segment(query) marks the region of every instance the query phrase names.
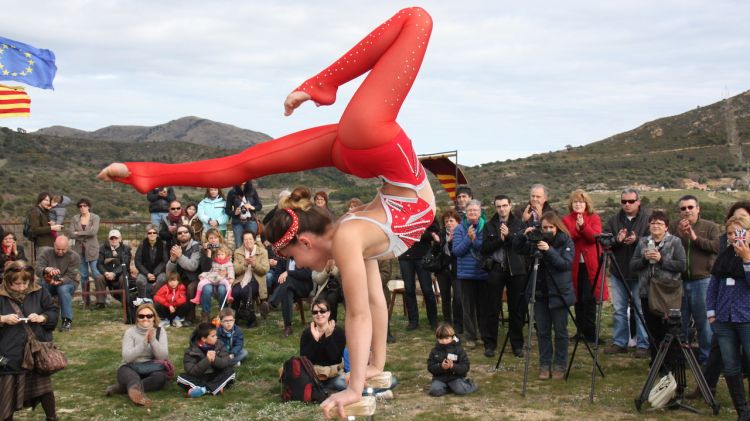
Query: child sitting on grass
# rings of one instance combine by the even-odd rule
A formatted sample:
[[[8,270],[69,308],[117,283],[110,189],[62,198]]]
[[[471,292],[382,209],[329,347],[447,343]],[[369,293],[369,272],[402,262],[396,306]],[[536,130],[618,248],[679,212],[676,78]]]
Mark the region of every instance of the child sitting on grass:
[[[453,326],[447,323],[441,323],[436,330],[437,343],[430,353],[427,361],[428,365],[428,370],[433,376],[432,382],[429,393],[432,396],[442,396],[451,391],[459,396],[474,392],[478,388],[471,379],[466,378],[470,365],[467,354],[458,343]]]
[[[248,351],[244,348],[244,337],[243,333],[239,327],[235,325],[235,312],[232,308],[226,307],[219,312],[220,325],[217,329],[217,335],[220,342],[222,342],[230,357],[232,365],[236,367],[240,366],[241,362],[248,357]]]
[[[200,323],[193,332],[190,339],[190,345],[185,351],[183,359],[185,373],[181,374],[177,379],[177,383],[187,390],[187,396],[192,398],[199,397],[207,393],[219,394],[235,380],[235,373],[232,365],[232,361],[222,342],[218,340],[215,326],[210,323]]]
[[[216,251],[210,271],[201,273],[199,276],[200,281],[197,287],[196,296],[190,301],[197,305],[201,303],[201,298],[205,285],[212,285],[216,286],[223,285],[226,291],[227,296],[226,298],[227,302],[233,301],[231,293],[232,286],[235,276],[234,268],[231,259],[231,252],[227,246],[221,245]]]

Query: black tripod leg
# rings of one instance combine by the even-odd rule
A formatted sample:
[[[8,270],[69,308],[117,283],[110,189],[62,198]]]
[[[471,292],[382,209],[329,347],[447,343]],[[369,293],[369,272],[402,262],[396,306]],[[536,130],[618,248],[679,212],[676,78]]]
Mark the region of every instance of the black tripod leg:
[[[498,369],[505,351],[507,344],[509,340],[509,332],[506,332],[502,347],[499,354],[498,359],[496,363],[495,370],[497,370]]]
[[[569,363],[566,372],[565,377],[566,382],[567,380],[569,375],[574,361],[578,346],[580,339],[580,335],[576,335],[574,347],[570,357]]]
[[[694,377],[705,401],[712,409],[715,416],[719,413],[720,406],[712,394],[698,362],[697,361],[688,344],[680,342],[680,348],[687,363]]]
[[[581,332],[579,328],[578,323],[569,307],[567,309],[568,313],[572,320],[576,328],[576,332]],[[582,341],[592,359],[595,360],[595,356],[588,343],[584,340]],[[599,372],[602,377],[604,377],[604,373],[602,368],[598,361],[595,361],[595,365]],[[574,354],[569,362],[568,373],[572,365]],[[581,335],[577,335],[576,342],[576,347],[580,339]],[[567,372],[566,374],[566,380],[567,378]]]

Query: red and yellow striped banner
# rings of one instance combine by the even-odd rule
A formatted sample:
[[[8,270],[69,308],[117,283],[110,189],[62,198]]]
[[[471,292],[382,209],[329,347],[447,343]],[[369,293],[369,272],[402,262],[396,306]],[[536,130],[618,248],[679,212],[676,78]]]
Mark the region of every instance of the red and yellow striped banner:
[[[17,86],[8,86],[0,84],[0,118],[23,117],[28,117],[30,114],[30,106],[31,100],[24,88]]]

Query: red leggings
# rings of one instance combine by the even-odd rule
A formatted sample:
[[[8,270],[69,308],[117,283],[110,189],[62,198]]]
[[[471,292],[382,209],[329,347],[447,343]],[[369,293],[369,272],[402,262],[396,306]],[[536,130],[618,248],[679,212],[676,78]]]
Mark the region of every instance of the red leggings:
[[[415,79],[422,62],[432,29],[432,19],[426,11],[417,6],[400,11],[378,27],[330,66],[295,89],[307,92],[317,104],[326,105],[333,104],[339,86],[369,71],[368,75],[347,106],[338,124],[316,127],[298,132],[253,146],[238,154],[215,159],[177,164],[165,164],[149,162],[126,162],[131,175],[119,181],[133,185],[142,194],[159,186],[172,185],[203,187],[225,187],[268,175],[332,166],[345,170],[337,142],[351,149],[369,149],[390,141],[402,130],[396,121],[399,110]]]

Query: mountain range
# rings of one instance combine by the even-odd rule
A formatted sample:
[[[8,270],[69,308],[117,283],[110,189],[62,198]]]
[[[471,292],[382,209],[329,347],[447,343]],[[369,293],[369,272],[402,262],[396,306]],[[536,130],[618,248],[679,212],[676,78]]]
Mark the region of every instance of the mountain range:
[[[568,146],[564,149],[513,160],[499,161],[463,168],[477,197],[487,204],[495,194],[505,193],[519,201],[527,196],[530,184],[543,183],[549,188],[555,200],[562,201],[572,189],[601,190],[618,190],[627,186],[636,186],[645,190],[667,188],[747,189],[750,128],[750,91],[712,104],[646,123],[636,128],[584,146]],[[18,219],[31,207],[38,191],[61,192],[73,198],[87,197],[94,201],[100,215],[107,218],[141,217],[146,214],[146,206],[133,206],[146,200],[131,188],[118,184],[98,182],[94,176],[109,162],[136,161],[180,162],[220,157],[270,139],[267,134],[195,117],[184,117],[158,126],[110,126],[91,132],[60,126],[48,127],[33,133],[20,133],[0,127],[0,177],[3,187],[0,197],[0,220]],[[268,203],[281,188],[302,184],[329,191],[333,200],[345,200],[355,196],[365,199],[372,196],[378,184],[377,180],[361,180],[330,168],[311,171],[270,176],[255,181]],[[180,187],[178,194],[184,200],[200,200],[204,190]],[[448,204],[447,195],[432,178],[440,205]]]

